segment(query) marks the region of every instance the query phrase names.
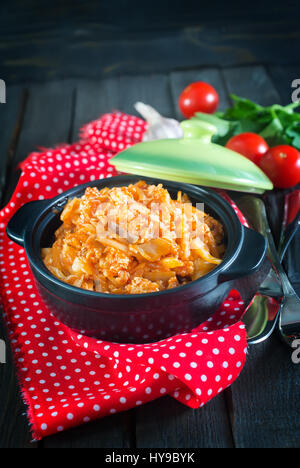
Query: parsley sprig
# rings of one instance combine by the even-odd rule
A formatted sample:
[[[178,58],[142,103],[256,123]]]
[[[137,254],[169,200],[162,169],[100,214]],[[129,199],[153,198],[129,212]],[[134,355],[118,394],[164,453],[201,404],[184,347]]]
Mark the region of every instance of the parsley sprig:
[[[264,107],[248,99],[242,98],[235,95],[231,95],[234,105],[223,112],[219,111],[212,115],[211,114],[197,113],[193,119],[200,119],[215,125],[217,129],[217,133],[212,140],[219,144],[225,145],[230,138],[235,135],[246,132],[251,132],[259,134],[266,140],[270,147],[282,144],[288,144],[300,150],[300,113],[294,111],[300,106],[299,102],[294,103],[284,106],[277,104],[268,107]]]

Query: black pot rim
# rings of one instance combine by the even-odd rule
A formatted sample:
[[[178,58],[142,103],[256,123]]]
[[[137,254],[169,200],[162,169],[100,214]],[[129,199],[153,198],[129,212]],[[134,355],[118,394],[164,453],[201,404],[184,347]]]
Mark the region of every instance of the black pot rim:
[[[243,240],[243,227],[236,213],[229,203],[220,195],[213,190],[208,188],[194,185],[144,177],[130,175],[126,176],[117,176],[85,183],[68,190],[57,196],[48,200],[43,200],[43,208],[38,214],[33,225],[27,227],[24,237],[24,247],[28,258],[33,270],[37,271],[39,275],[55,287],[81,296],[97,298],[109,298],[116,301],[121,299],[131,300],[144,298],[157,297],[164,295],[175,294],[180,291],[183,291],[202,282],[207,281],[225,271],[236,258],[241,248]],[[149,183],[156,184],[160,183],[172,189],[190,193],[195,199],[204,195],[208,196],[212,202],[212,211],[218,206],[220,220],[223,225],[222,212],[226,213],[228,219],[233,225],[236,237],[235,241],[228,239],[232,245],[227,249],[223,261],[209,273],[198,279],[189,283],[167,290],[149,293],[133,294],[114,294],[91,291],[68,284],[55,277],[47,268],[44,264],[40,254],[36,254],[33,247],[35,227],[38,225],[42,217],[57,207],[62,208],[67,200],[84,192],[86,188],[100,185],[103,189],[107,184],[114,187],[113,183],[126,185],[137,182],[139,180],[144,180]],[[210,203],[206,201],[208,207]]]

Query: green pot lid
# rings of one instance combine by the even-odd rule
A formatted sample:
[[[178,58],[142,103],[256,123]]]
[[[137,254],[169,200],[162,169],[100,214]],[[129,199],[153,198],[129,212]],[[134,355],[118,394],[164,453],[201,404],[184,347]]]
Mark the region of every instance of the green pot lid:
[[[213,125],[200,121],[189,120],[181,123],[184,133],[184,139],[165,139],[139,143],[119,153],[110,161],[119,171],[142,176],[206,186],[253,193],[262,193],[273,188],[272,182],[268,178],[254,163],[239,154],[224,147],[211,142],[212,136],[216,133],[216,129]]]

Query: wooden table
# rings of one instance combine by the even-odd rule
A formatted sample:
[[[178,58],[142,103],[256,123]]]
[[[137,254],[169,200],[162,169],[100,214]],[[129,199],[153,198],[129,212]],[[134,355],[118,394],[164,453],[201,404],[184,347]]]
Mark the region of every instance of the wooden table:
[[[189,409],[167,396],[141,407],[97,421],[45,439],[38,443],[30,443],[31,438],[11,356],[8,351],[8,363],[0,366],[0,447],[11,447],[52,448],[56,447],[155,448],[248,447],[300,447],[300,367],[292,363],[290,350],[274,335],[264,343],[250,348],[246,365],[240,377],[232,386],[199,410]],[[219,90],[222,109],[230,104],[230,92],[250,98],[264,105],[280,102],[286,103],[290,102],[292,80],[300,77],[300,67],[289,67],[252,65],[243,67],[197,69],[167,73],[115,77],[99,81],[83,80],[52,81],[41,84],[15,85],[7,89],[7,104],[0,107],[0,175],[0,187],[3,206],[8,201],[19,175],[16,166],[37,146],[50,147],[56,143],[76,141],[81,125],[105,112],[117,109],[134,114],[133,102],[140,100],[151,104],[163,114],[180,118],[176,104],[179,93],[189,82],[197,80],[208,81]],[[282,192],[276,192],[267,198],[274,234],[278,236],[281,220]],[[286,268],[293,273],[292,280],[300,293],[300,271],[295,271],[295,259],[300,249],[299,235],[288,252]],[[0,337],[5,337],[5,326],[0,324]]]

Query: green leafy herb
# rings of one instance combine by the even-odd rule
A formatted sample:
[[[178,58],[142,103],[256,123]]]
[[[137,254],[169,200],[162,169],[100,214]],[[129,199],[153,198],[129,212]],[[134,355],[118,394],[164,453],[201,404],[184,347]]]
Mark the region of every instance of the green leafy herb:
[[[300,114],[294,110],[300,106],[299,102],[294,103],[284,106],[277,104],[268,107],[264,107],[248,99],[242,98],[232,95],[234,103],[232,107],[223,112],[218,112],[213,115],[201,113],[197,113],[193,119],[198,119],[206,121],[216,126],[217,132],[213,139],[214,142],[225,145],[230,138],[235,135],[246,132],[251,132],[259,134],[268,142],[269,146],[273,146],[281,144],[289,144],[300,150]]]

